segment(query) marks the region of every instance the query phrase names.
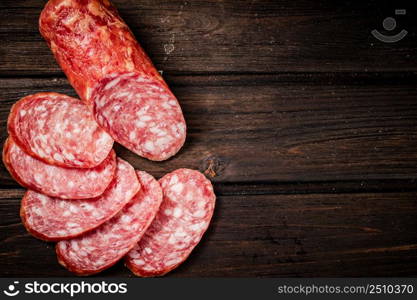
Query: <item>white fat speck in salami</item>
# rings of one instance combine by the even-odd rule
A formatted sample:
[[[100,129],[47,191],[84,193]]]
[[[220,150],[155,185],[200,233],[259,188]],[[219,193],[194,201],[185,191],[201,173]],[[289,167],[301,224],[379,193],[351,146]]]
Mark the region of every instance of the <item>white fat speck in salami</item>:
[[[103,79],[96,87],[92,93],[92,103],[94,115],[98,123],[118,142],[139,155],[149,159],[159,161],[167,159],[177,153],[184,143],[186,135],[186,126],[181,109],[175,97],[164,84],[152,77],[128,73],[130,74],[113,74]]]
[[[27,188],[49,196],[64,199],[85,199],[98,197],[104,192],[114,178],[116,167],[116,155],[112,149],[107,158],[98,166],[88,169],[70,168],[66,168],[50,165],[27,154],[17,145],[11,136],[6,141],[3,150],[3,161],[10,173],[18,183]]]
[[[134,169],[131,165],[118,157],[116,171],[114,179],[105,192],[99,197],[94,199],[76,200],[67,200],[50,197],[30,190],[26,192],[22,200],[20,213],[23,223],[28,231],[34,236],[43,240],[52,241],[56,241],[73,238],[82,234],[99,226],[110,219],[122,209],[137,193],[140,189],[140,185]]]
[[[123,209],[114,217],[97,228],[79,237],[69,240],[61,241],[57,243],[56,250],[59,262],[70,271],[78,275],[89,275],[97,273],[113,265],[135,246],[151,223],[155,216],[162,201],[162,191],[158,182],[150,175],[141,171],[137,171],[138,178],[141,185],[141,189]]]
[[[159,181],[163,191],[164,198],[159,211],[154,220],[142,239],[138,243],[126,256],[125,260],[128,268],[135,274],[142,277],[159,276],[163,275],[172,270],[182,263],[190,254],[202,237],[208,226],[212,217],[215,205],[215,195],[211,183],[204,175],[197,171],[186,169],[179,169],[162,177]]]
[[[26,152],[32,156],[45,162],[54,165],[73,168],[92,168],[102,163],[112,149],[113,141],[109,134],[99,127],[86,105],[77,99],[61,94],[48,92],[26,96],[13,105],[8,120],[8,131],[18,145]]]

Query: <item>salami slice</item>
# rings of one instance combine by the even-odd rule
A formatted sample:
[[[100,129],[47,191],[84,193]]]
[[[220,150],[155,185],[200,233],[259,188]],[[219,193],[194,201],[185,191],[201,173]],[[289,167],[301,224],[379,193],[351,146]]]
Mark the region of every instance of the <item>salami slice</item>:
[[[18,183],[27,188],[52,197],[56,197],[64,199],[85,199],[98,197],[105,191],[113,179],[116,167],[116,156],[113,149],[108,156],[99,166],[89,169],[65,168],[55,166],[47,164],[25,153],[14,141],[10,136],[6,141],[3,150],[3,161],[8,170]]]
[[[42,12],[40,18],[40,31],[50,47],[56,59],[80,97],[90,106],[94,108],[97,120],[117,142],[141,156],[157,161],[164,160],[177,153],[184,143],[186,134],[186,126],[179,103],[155,68],[113,6],[106,0],[49,0]],[[164,124],[158,124],[162,119]],[[111,119],[115,114],[117,118]],[[130,126],[126,125],[128,119]]]
[[[166,159],[174,155],[182,146],[185,140],[186,127],[181,110],[175,97],[168,91],[164,91],[164,84],[149,77],[144,77],[134,73],[127,73],[108,76],[98,84],[93,93],[92,102],[94,115],[98,123],[118,142],[139,155],[156,161]]]
[[[209,224],[214,210],[215,202],[215,196],[211,183],[204,175],[197,171],[186,169],[179,169],[165,176],[159,180],[163,192],[164,198],[158,213],[151,225],[137,245],[128,253],[125,259],[127,267],[135,274],[142,277],[159,276],[163,275],[172,270],[182,263],[189,255],[201,239]]]
[[[99,128],[87,106],[77,99],[61,94],[49,92],[26,96],[13,105],[8,120],[8,131],[18,145],[27,153],[47,163],[59,166],[75,168],[92,168],[102,163],[112,149],[113,140],[103,129]]]
[[[66,200],[50,197],[30,190],[26,192],[22,200],[20,213],[23,223],[28,231],[34,236],[40,239],[48,241],[56,241],[73,238],[82,234],[99,226],[110,219],[122,209],[136,194],[140,190],[140,185],[136,175],[135,171],[131,165],[118,157],[115,178],[106,191],[99,197],[95,199],[77,200]]]
[[[162,200],[162,192],[158,182],[150,175],[144,172],[137,171],[138,178],[141,185],[141,189],[135,197],[114,217],[96,229],[77,238],[58,242],[56,248],[58,260],[62,265],[72,272],[78,275],[89,275],[97,273],[113,265],[119,260],[139,241],[154,218],[158,210]]]

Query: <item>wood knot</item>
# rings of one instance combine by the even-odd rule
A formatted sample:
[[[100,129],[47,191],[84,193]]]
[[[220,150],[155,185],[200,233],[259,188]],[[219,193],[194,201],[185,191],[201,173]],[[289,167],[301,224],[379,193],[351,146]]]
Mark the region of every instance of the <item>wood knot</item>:
[[[226,167],[226,161],[216,156],[210,156],[203,161],[199,170],[203,173],[208,177],[209,177],[213,178],[217,176],[221,176],[224,171]]]

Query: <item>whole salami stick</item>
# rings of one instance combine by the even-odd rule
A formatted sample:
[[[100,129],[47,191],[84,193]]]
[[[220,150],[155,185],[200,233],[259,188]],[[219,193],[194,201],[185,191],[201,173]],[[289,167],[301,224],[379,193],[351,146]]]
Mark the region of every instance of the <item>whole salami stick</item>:
[[[115,9],[108,0],[50,0],[42,11],[39,22],[41,33],[47,42],[60,66],[79,95],[91,108],[98,123],[118,142],[139,155],[155,161],[165,160],[177,153],[184,143],[186,135],[186,124],[179,103],[166,84]]]

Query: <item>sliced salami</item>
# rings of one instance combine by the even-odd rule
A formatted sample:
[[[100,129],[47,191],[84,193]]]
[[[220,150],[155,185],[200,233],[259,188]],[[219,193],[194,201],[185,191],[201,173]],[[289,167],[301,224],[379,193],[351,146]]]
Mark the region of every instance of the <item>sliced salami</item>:
[[[90,106],[94,107],[96,119],[117,142],[141,156],[158,161],[164,160],[177,153],[184,143],[186,132],[185,120],[177,100],[138,43],[127,26],[119,16],[116,9],[106,0],[49,0],[42,12],[40,18],[40,31],[50,47],[56,59],[80,97]]]
[[[112,73],[137,72],[144,75],[148,75],[162,82],[162,78],[125,23],[120,17],[116,9],[109,1],[103,0],[49,0],[45,6],[40,16],[39,27],[41,33],[51,49],[58,63],[67,76],[71,84],[84,101],[89,101],[93,87],[105,76]]]
[[[186,125],[181,110],[175,97],[171,92],[165,90],[164,84],[149,77],[145,77],[134,73],[109,75],[97,85],[93,93],[92,102],[94,115],[98,123],[118,142],[139,155],[152,160],[164,160],[174,155],[184,144],[186,133]]]
[[[50,197],[30,190],[26,192],[22,200],[20,213],[23,223],[28,231],[34,236],[40,239],[48,241],[56,241],[73,238],[82,234],[99,226],[110,219],[122,209],[139,191],[140,187],[135,171],[131,165],[118,157],[115,178],[106,191],[99,197],[95,199],[77,200],[66,200]]]
[[[116,166],[116,155],[112,149],[107,158],[97,167],[89,169],[64,168],[47,164],[29,155],[20,148],[10,136],[6,141],[3,150],[3,161],[8,170],[18,183],[27,188],[52,197],[56,197],[64,199],[85,199],[98,197],[104,192],[114,178]]]
[[[179,169],[165,176],[159,180],[163,192],[164,198],[158,213],[151,225],[137,245],[128,253],[125,259],[127,267],[135,274],[142,277],[159,276],[163,275],[172,270],[182,263],[190,254],[194,248],[200,241],[210,222],[215,206],[215,195],[211,183],[204,175],[197,171],[186,169]]]
[[[104,130],[99,127],[87,106],[77,99],[61,94],[49,92],[26,96],[13,105],[8,120],[8,131],[18,145],[27,153],[47,163],[59,166],[75,168],[92,168],[102,163],[112,149],[113,140]]]
[[[56,248],[58,260],[62,265],[72,272],[78,275],[89,275],[97,273],[111,266],[121,259],[139,241],[154,218],[158,210],[162,200],[162,192],[158,182],[150,175],[144,172],[137,171],[138,178],[141,185],[141,189],[135,197],[114,217],[96,229],[77,238],[58,242]]]

